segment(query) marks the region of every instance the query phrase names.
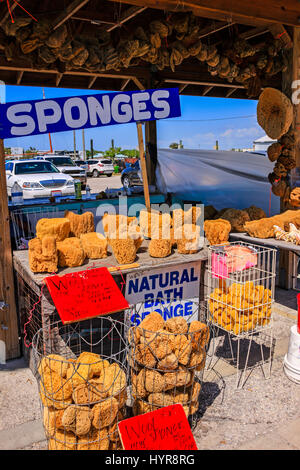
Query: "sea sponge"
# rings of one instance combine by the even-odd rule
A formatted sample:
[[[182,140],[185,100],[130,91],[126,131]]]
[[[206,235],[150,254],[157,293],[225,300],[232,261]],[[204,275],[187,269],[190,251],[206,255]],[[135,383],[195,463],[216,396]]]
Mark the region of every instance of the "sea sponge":
[[[165,330],[175,334],[185,334],[188,330],[188,324],[186,320],[182,317],[176,317],[165,320],[164,327]]]
[[[103,360],[99,354],[88,352],[90,351],[83,351],[76,360],[75,362],[79,364],[90,365],[90,366],[92,370],[92,375],[94,376],[98,376],[102,374],[105,368],[110,366],[110,365],[109,361],[105,360]]]
[[[198,253],[200,246],[200,227],[193,224],[184,224],[182,227],[178,228],[174,231],[174,239],[176,240],[178,251],[178,253],[185,254],[189,254]]]
[[[36,273],[43,272],[53,273],[58,271],[58,258],[56,246],[56,241],[54,237],[46,235],[43,239],[35,238],[30,240],[28,246],[29,266],[32,272]]]
[[[70,222],[70,236],[80,238],[80,235],[95,231],[94,216],[92,212],[86,212],[82,214],[77,214],[70,211],[66,210],[64,215]]]
[[[124,371],[120,367],[117,363],[113,363],[108,367],[106,367],[101,375],[98,380],[100,386],[101,383],[102,393],[106,396],[114,396],[120,394],[121,390],[122,392],[126,386],[126,375]]]
[[[82,363],[76,361],[75,363],[71,363],[67,371],[67,379],[71,385],[73,389],[92,378],[93,376],[93,372],[92,365],[88,363],[86,364],[80,364]]]
[[[90,408],[85,406],[70,405],[69,407],[65,409],[62,418],[62,424],[67,431],[71,431],[75,433],[75,434],[79,436],[84,435],[88,433],[91,427],[92,412]]]
[[[172,396],[166,393],[160,393],[157,392],[150,394],[148,398],[148,402],[153,405],[153,404],[157,406],[158,407],[164,407],[169,406],[174,404],[174,400],[173,400]]]
[[[48,445],[48,449],[51,450],[76,450],[77,444],[77,440],[75,435],[71,432],[69,432],[57,429],[54,436],[49,440]]]
[[[192,343],[186,336],[182,335],[177,335],[174,342],[174,353],[177,358],[179,363],[185,365],[187,365],[189,361],[191,352],[192,350]]]
[[[117,238],[116,232],[111,235],[109,239],[109,243],[112,249],[114,255],[116,259],[119,264],[129,264],[134,262],[136,258],[136,247],[135,242],[132,238],[128,237],[129,238],[121,239]]]
[[[93,414],[92,421],[93,426],[97,429],[101,429],[110,426],[116,418],[118,411],[118,401],[114,398],[109,398],[95,405],[92,410]]]
[[[189,367],[195,367],[195,370],[199,371],[203,369],[205,366],[206,355],[205,351],[193,351],[190,356]]]
[[[63,429],[62,421],[62,417],[64,412],[64,410],[57,410],[52,408],[44,407],[43,414],[43,424],[46,431],[46,433],[48,437],[52,437],[54,436],[57,429]]]
[[[206,205],[208,206],[204,206],[204,220],[211,219],[216,216],[218,212],[216,208],[212,205]]]
[[[204,223],[204,227],[205,235],[210,245],[216,245],[223,244],[228,242],[229,236],[231,229],[231,225],[228,220],[220,219],[216,219],[212,220],[206,220]]]
[[[137,329],[138,330],[143,334],[143,330],[145,330],[151,332],[156,332],[159,330],[163,329],[164,325],[164,321],[162,317],[158,312],[154,311],[153,311],[145,317],[143,321],[140,324]]]
[[[102,222],[104,232],[107,237],[110,238],[112,234],[117,233],[117,237],[115,238],[119,238],[119,227],[122,226],[132,227],[133,225],[137,225],[138,222],[136,217],[129,217],[125,215],[121,214],[107,214],[107,213],[103,215]]]
[[[77,450],[109,450],[109,443],[108,428],[104,428],[99,430],[92,427],[88,434],[78,437],[77,442]]]
[[[157,333],[153,333],[150,337],[149,335],[140,337],[140,344],[147,346],[149,346],[152,352],[158,360],[162,359],[166,356],[172,353],[174,346],[174,335],[166,334],[164,330],[158,330]]]
[[[136,250],[137,252],[138,250],[142,244],[144,239],[140,226],[135,224],[136,225],[129,225],[128,228],[128,234],[129,238],[133,239],[135,244]]]
[[[157,363],[157,369],[161,371],[168,370],[176,370],[178,367],[178,359],[174,353],[170,353],[172,354],[167,355]]]
[[[283,93],[275,88],[266,87],[260,95],[257,107],[257,117],[258,123],[264,130],[269,137],[273,139],[278,139],[288,132],[293,120],[293,105],[290,99]]]
[[[81,244],[80,239],[74,237],[70,237],[65,239],[66,240],[57,243],[58,257],[58,261],[59,267],[73,267],[80,266],[84,263],[86,256]]]
[[[276,161],[280,155],[282,150],[282,146],[281,143],[277,142],[275,142],[268,147],[267,152],[269,160],[272,162]],[[251,219],[254,220],[256,219]]]
[[[68,366],[69,368],[69,362],[63,356],[56,354],[50,354],[48,355],[43,357],[39,365],[38,370],[39,374],[42,376],[43,373],[47,371],[47,369],[50,369],[60,376],[62,377],[66,377]]]
[[[254,205],[244,209],[243,210],[247,212],[250,218],[250,221],[255,220],[259,220],[263,218],[266,218],[266,214],[264,210]]]
[[[107,247],[108,243],[106,238],[102,234],[95,232],[92,232],[80,235],[81,244],[87,258],[94,259],[101,259],[107,257]]]
[[[146,391],[151,393],[156,392],[160,392],[164,390],[165,384],[164,380],[164,376],[157,371],[155,370],[146,370],[145,373],[145,382],[144,382]]]
[[[107,428],[110,441],[115,442],[119,442],[120,440],[120,438],[118,430],[118,423],[124,419],[124,414],[121,412],[123,411],[119,411],[116,418],[112,424]]]
[[[194,351],[198,351],[204,348],[205,348],[208,343],[209,339],[209,329],[207,325],[197,320],[193,320],[189,325],[189,332],[188,337],[191,341],[192,345],[192,350]]]
[[[166,372],[164,375],[164,385],[165,383],[164,391],[169,390],[175,387],[180,387],[189,384],[189,383],[191,379],[191,372],[186,369],[182,367],[177,370],[178,371],[172,372]]]
[[[136,416],[138,415],[147,413],[159,408],[159,406],[154,406],[149,403],[142,400],[135,400],[132,407],[133,415]]]
[[[222,214],[222,218],[223,220],[227,220],[230,222],[231,226],[231,231],[236,232],[243,232],[245,231],[244,226],[245,223],[250,221],[250,219],[249,215],[246,211],[237,209],[228,209]]]
[[[105,394],[102,393],[102,387],[97,380],[91,379],[89,382],[83,383],[77,386],[73,392],[72,397],[75,404],[80,405],[86,405],[98,402],[102,399],[105,398]]]
[[[155,239],[170,239],[170,234],[172,223],[172,219],[170,213],[161,213],[158,211],[152,209],[151,211],[143,210],[140,211],[139,220],[139,224],[142,232],[145,237]]]
[[[146,397],[148,393],[146,389],[145,388],[145,370],[143,369],[137,374],[136,374],[132,372],[131,376],[132,388],[132,393],[133,397],[138,398],[142,398]]]
[[[172,250],[172,244],[171,239],[162,239],[152,238],[149,244],[148,251],[149,255],[152,257],[158,258],[162,258],[166,257],[170,255]]]
[[[41,393],[48,397],[52,400],[59,401],[64,401],[70,399],[72,392],[72,387],[70,382],[52,370],[48,369],[41,376],[41,384],[40,382]]]
[[[46,236],[52,236],[58,241],[62,241],[69,236],[70,232],[70,221],[65,218],[43,218],[39,219],[36,225],[36,237],[42,240]]]
[[[192,387],[191,388],[191,393],[190,398],[192,402],[196,402],[197,401],[202,387],[201,388],[201,383],[195,381]]]
[[[72,396],[68,398],[64,398],[63,401],[59,401],[51,398],[45,391],[41,383],[40,388],[39,395],[42,403],[44,407],[47,407],[53,409],[53,408],[57,410],[63,410],[69,406],[72,402]]]
[[[296,225],[300,225],[300,210],[289,210],[277,215],[267,218],[261,218],[263,219],[247,222],[245,224],[245,230],[250,236],[258,238],[273,238],[275,235],[275,231],[274,226],[276,225],[285,231],[286,224],[292,223]]]
[[[157,361],[151,350],[148,346],[144,346],[143,344],[140,344],[136,346],[135,351],[135,359],[138,363],[147,367],[152,368],[155,366]]]

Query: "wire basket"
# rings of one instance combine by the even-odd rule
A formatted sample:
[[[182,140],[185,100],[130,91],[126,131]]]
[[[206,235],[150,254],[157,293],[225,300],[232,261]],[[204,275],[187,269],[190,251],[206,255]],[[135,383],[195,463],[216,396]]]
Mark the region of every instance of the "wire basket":
[[[33,350],[34,372],[38,383],[43,422],[49,450],[116,450],[122,448],[119,438],[118,429],[118,422],[126,417],[127,385],[126,352],[126,343],[124,335],[124,324],[109,317],[98,317],[86,322],[79,322],[63,326],[61,322],[54,323],[48,328],[40,329],[33,338],[32,346]]]
[[[127,329],[129,376],[131,384],[132,411],[134,415],[143,414],[167,406],[178,403],[182,404],[191,425],[195,425],[197,420],[197,413],[199,406],[199,397],[202,385],[208,344],[210,334],[208,326],[199,320],[199,305],[199,301],[196,305],[198,317],[195,317],[195,311],[188,316],[180,316],[164,319],[163,312],[167,309],[170,313],[171,307],[179,304],[174,301],[169,302],[158,300],[150,313],[145,304],[140,304],[138,311],[138,319],[144,318],[137,326],[131,326],[136,314],[135,309],[126,311],[125,324]]]
[[[207,296],[209,321],[215,326],[238,336],[244,336],[260,331],[266,327],[272,327],[272,307],[274,302],[276,259],[276,250],[243,242],[235,242],[222,246],[210,246],[208,261],[208,289]]]
[[[59,208],[54,206],[45,206],[47,207],[35,208],[24,208],[12,209],[10,212],[11,227],[13,248],[15,250],[24,250],[28,249],[28,244],[29,240],[35,237],[36,233],[36,225],[38,221],[42,218],[52,218],[63,217],[63,212],[59,211]]]

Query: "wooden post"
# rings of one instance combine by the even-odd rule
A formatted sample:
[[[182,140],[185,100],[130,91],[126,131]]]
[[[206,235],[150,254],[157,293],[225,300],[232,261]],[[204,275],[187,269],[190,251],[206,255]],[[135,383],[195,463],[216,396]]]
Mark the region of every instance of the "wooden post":
[[[148,176],[149,180],[149,184],[155,185],[156,181],[156,176],[155,174],[157,162],[157,124],[155,120],[145,122],[145,133],[146,155],[146,160]]]
[[[145,203],[147,209],[150,213],[151,208],[150,203],[149,189],[148,182],[147,168],[146,163],[145,156],[144,141],[143,136],[142,123],[137,121],[138,146],[139,145],[140,160],[143,182],[144,191]]]
[[[7,200],[7,190],[5,168],[5,156],[3,139],[0,139],[0,296],[4,296],[2,300],[0,297],[0,301],[4,301],[6,307],[0,310],[0,340],[4,341],[6,346],[6,359],[12,359],[20,356],[20,349],[18,327],[14,283],[13,266],[11,245],[10,232],[9,213]]]

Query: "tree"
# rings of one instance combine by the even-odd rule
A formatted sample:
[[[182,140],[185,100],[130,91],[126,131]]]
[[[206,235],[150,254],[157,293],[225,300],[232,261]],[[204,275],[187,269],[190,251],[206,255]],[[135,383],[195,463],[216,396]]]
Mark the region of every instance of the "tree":
[[[179,148],[179,144],[175,142],[171,143],[169,146],[169,148],[174,149],[178,149]]]
[[[104,152],[104,156],[109,158],[114,162],[116,155],[120,153],[121,149],[121,147],[111,147],[111,148],[107,150]]]

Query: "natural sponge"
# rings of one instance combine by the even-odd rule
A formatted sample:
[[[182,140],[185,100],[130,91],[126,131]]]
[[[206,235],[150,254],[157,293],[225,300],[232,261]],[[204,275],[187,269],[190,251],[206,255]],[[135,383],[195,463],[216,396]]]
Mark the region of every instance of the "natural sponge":
[[[79,238],[81,234],[84,234],[95,231],[94,220],[94,216],[92,212],[86,212],[82,214],[76,214],[71,211],[65,210],[65,216],[70,222],[70,236],[78,237]]]
[[[205,235],[210,244],[211,245],[215,245],[227,243],[229,238],[229,234],[231,230],[231,225],[228,220],[218,219],[213,220],[206,220],[204,223],[204,227]]]
[[[71,431],[75,433],[75,434],[79,436],[87,434],[90,430],[91,426],[92,413],[89,407],[83,406],[72,405],[65,409],[62,418],[62,424],[67,431]]]
[[[250,221],[250,219],[249,215],[245,210],[233,209],[227,209],[222,215],[222,219],[227,220],[230,222],[231,226],[231,231],[236,232],[243,232],[245,231],[244,226],[245,223]]]
[[[82,246],[87,258],[94,259],[98,259],[107,257],[107,244],[108,246],[107,240],[102,234],[95,232],[88,232],[90,233],[81,234],[80,239]]]
[[[149,254],[151,257],[162,258],[166,257],[170,255],[172,250],[172,244],[171,239],[160,239],[152,238],[149,244],[148,250]]]
[[[136,245],[134,240],[128,236],[127,238],[119,239],[116,232],[111,235],[109,239],[109,243],[112,249],[114,255],[116,259],[119,264],[129,264],[134,262],[136,258]]]
[[[58,268],[58,258],[56,246],[56,239],[52,236],[45,236],[42,240],[38,238],[35,238],[29,241],[29,252],[28,250],[29,258],[29,266],[33,273],[43,272],[57,272]]]
[[[117,231],[117,235],[119,231],[119,227],[124,225],[128,227],[130,227],[134,225],[137,225],[137,218],[135,217],[131,217],[121,214],[109,214],[105,213],[103,216],[102,221],[103,228],[105,235],[109,238]],[[119,238],[119,235],[116,236]]]
[[[57,242],[58,257],[58,261],[59,267],[74,267],[82,265],[86,257],[85,253],[82,247],[81,241],[75,237],[70,237],[61,242]]]
[[[293,120],[293,106],[291,101],[285,94],[278,90],[267,86],[260,95],[257,107],[257,117],[258,123],[264,130],[269,137],[273,139],[278,139],[288,132]]]
[[[195,253],[199,251],[200,233],[200,227],[193,224],[185,224],[181,227],[178,227],[174,232],[174,238],[177,243],[178,253],[185,254],[191,254]]]
[[[70,221],[65,218],[42,218],[37,222],[36,227],[36,234],[37,238],[42,239],[46,236],[52,236],[58,241],[62,241],[69,236],[70,232]]]

